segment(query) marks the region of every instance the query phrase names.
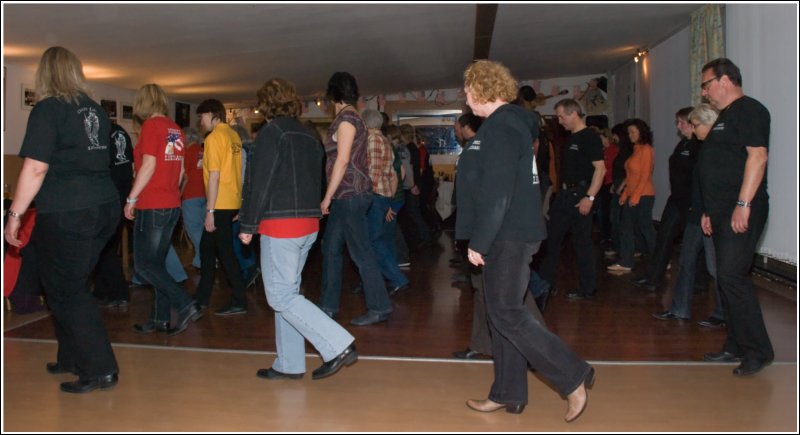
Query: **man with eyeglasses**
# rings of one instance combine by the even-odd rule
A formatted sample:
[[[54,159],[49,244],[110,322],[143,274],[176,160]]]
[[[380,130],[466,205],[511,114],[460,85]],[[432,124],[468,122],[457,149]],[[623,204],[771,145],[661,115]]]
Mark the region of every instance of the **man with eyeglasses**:
[[[728,335],[722,351],[704,354],[705,361],[726,362],[742,361],[732,374],[739,376],[754,374],[773,361],[774,353],[764,322],[757,295],[749,274],[756,246],[766,223],[769,209],[766,174],[770,127],[770,112],[758,101],[745,95],[742,89],[742,78],[739,68],[727,58],[720,58],[707,63],[702,70],[701,94],[721,113],[703,143],[697,164],[703,203],[701,225],[705,234],[712,236],[717,258],[717,276],[727,317]]]

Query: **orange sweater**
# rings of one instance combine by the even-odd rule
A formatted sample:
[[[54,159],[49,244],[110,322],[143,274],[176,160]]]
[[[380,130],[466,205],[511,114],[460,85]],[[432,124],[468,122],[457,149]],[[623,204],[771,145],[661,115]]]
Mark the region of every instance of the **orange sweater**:
[[[626,200],[630,199],[630,205],[638,205],[639,201],[642,196],[655,196],[655,191],[652,179],[654,167],[654,151],[652,146],[648,144],[634,145],[633,153],[625,163],[626,175],[626,186],[620,198],[620,204],[624,204]]]

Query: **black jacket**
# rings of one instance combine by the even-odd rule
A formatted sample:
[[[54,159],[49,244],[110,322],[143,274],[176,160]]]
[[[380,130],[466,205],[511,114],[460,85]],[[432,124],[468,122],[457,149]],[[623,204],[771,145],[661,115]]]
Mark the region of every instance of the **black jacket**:
[[[243,202],[240,210],[241,232],[253,234],[257,232],[260,222],[265,219],[321,217],[320,203],[322,178],[320,169],[324,153],[322,145],[306,127],[295,118],[289,117],[277,117],[262,127],[257,136],[254,149],[246,168],[243,190]]]
[[[546,229],[543,217],[541,195],[538,178],[534,177],[535,164],[532,147],[533,135],[538,129],[537,123],[524,108],[507,104],[498,109],[484,121],[476,135],[459,158],[457,185],[459,211],[456,224],[456,239],[470,239],[469,248],[485,255],[495,240],[530,242],[540,241],[546,238]]]

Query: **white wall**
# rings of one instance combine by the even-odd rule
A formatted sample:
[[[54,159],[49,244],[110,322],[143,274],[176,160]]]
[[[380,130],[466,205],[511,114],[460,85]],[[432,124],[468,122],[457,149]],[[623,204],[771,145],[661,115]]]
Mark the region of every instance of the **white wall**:
[[[2,142],[2,151],[4,155],[10,154],[15,155],[19,152],[24,136],[30,110],[22,109],[21,98],[21,90],[23,84],[32,88],[35,82],[35,70],[13,65],[6,65],[6,93],[3,106],[5,127]],[[117,101],[117,122],[130,133],[135,143],[136,137],[132,130],[132,121],[122,119],[122,104],[132,105],[136,91],[97,83],[89,82],[90,96],[99,103],[101,99],[108,99]],[[169,103],[170,117],[174,120],[176,100],[170,98]],[[196,105],[191,105],[191,125],[196,126],[196,116],[194,112]]]
[[[656,200],[653,212],[654,219],[659,220],[664,206],[670,194],[669,175],[669,158],[680,139],[675,124],[674,114],[680,109],[690,105],[691,99],[689,61],[689,26],[650,50],[647,56],[647,72],[650,84],[649,119],[645,119],[650,125],[654,135],[653,144],[655,148],[655,166],[653,180],[656,192]]]
[[[768,170],[768,189],[770,196],[770,216],[758,252],[771,257],[797,264],[798,187],[798,113],[797,108],[798,56],[798,8],[797,4],[763,5],[726,4],[726,56],[740,68],[743,78],[743,88],[746,94],[758,100],[767,107],[771,115],[771,129]]]

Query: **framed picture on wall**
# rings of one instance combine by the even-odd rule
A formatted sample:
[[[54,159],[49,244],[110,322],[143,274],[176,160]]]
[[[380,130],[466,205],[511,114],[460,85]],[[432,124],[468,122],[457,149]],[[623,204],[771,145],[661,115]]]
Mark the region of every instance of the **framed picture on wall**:
[[[176,102],[175,111],[175,121],[178,126],[182,128],[187,128],[190,124],[190,105],[186,103]]]
[[[111,100],[101,99],[101,105],[111,119],[117,119],[117,104],[116,100]]]
[[[21,107],[26,110],[31,110],[37,101],[34,87],[31,85],[21,84]]]
[[[132,120],[133,118],[133,109],[132,105],[124,104],[123,102],[122,107],[122,119],[128,120]]]

